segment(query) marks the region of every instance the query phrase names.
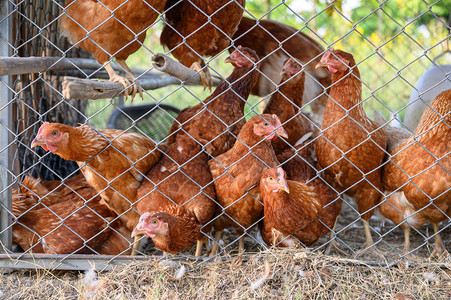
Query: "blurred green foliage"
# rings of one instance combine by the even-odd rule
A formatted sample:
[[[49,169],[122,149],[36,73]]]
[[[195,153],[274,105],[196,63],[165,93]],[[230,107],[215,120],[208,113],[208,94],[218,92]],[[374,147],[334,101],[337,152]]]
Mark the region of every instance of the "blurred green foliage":
[[[298,0],[277,1],[273,0],[247,0],[245,16],[259,18],[269,18],[297,28],[318,40],[325,48],[330,47],[339,48],[352,53],[358,63],[363,83],[363,96],[365,109],[370,116],[375,108],[388,117],[398,112],[403,117],[403,108],[408,102],[410,94],[418,79],[431,65],[434,58],[443,52],[448,45],[449,33],[446,27],[450,12],[450,3],[444,0],[430,4],[419,0],[403,1],[399,0],[379,1],[374,0],[366,1],[352,0],[334,1],[314,0],[310,1]],[[170,86],[145,92],[144,102],[161,103],[170,104],[180,108],[199,103],[211,93],[207,90],[203,91],[202,87],[186,86]],[[165,52],[159,42],[162,25],[162,20],[149,30],[145,45],[127,61],[130,66],[151,69],[151,58],[154,53]],[[89,121],[99,127],[106,127],[107,118],[119,100],[91,101],[88,109]],[[208,60],[212,74],[227,77],[232,69],[230,65],[223,63],[228,54],[225,50],[220,56]],[[246,113],[260,113],[258,103],[263,101],[251,95]],[[449,54],[436,63],[450,63],[451,59]],[[133,103],[142,104],[141,100],[137,97]]]

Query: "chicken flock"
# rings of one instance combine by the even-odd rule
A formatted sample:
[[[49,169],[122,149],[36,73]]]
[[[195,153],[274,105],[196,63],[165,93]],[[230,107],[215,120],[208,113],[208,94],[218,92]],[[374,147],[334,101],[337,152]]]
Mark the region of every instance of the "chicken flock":
[[[264,242],[270,246],[289,247],[310,246],[329,233],[327,252],[333,246],[340,251],[333,235],[341,211],[343,196],[354,199],[363,224],[366,241],[361,250],[380,254],[373,240],[370,219],[375,210],[405,230],[404,255],[411,255],[409,235],[411,228],[418,228],[428,221],[433,225],[435,241],[432,255],[449,256],[441,238],[438,223],[448,220],[451,214],[451,90],[442,92],[426,110],[415,132],[399,134],[396,130],[369,118],[362,106],[362,84],[358,67],[352,54],[334,49],[325,50],[315,41],[293,28],[274,21],[256,21],[243,17],[245,1],[215,1],[213,6],[206,1],[115,1],[67,0],[61,28],[74,44],[92,53],[105,67],[112,81],[121,82],[132,97],[140,91],[134,75],[125,63],[127,57],[138,50],[145,38],[147,28],[164,12],[167,22],[159,39],[181,63],[200,72],[204,87],[211,87],[211,76],[204,61],[204,56],[214,56],[229,48],[231,54],[225,61],[233,66],[233,72],[201,103],[182,110],[174,122],[165,141],[157,144],[144,135],[114,129],[97,129],[87,125],[74,127],[56,123],[43,123],[30,147],[37,146],[79,164],[82,174],[60,182],[45,182],[28,177],[13,192],[13,240],[24,249],[36,253],[96,253],[112,255],[135,254],[141,235],[152,239],[156,248],[164,252],[176,254],[196,244],[196,256],[202,255],[204,244],[213,256],[222,251],[221,238],[225,229],[236,229],[239,255],[245,251],[244,237],[254,228],[258,228]],[[248,118],[243,109],[250,94],[271,97],[261,113]],[[108,63],[115,57],[127,73],[125,78],[117,75]],[[312,103],[310,115],[301,110],[306,103]]]

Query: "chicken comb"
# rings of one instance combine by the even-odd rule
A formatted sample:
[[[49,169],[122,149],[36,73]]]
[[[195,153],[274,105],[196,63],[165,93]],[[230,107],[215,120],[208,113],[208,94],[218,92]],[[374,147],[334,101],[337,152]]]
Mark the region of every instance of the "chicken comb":
[[[44,122],[39,129],[38,133],[37,134],[38,137],[46,127],[47,126],[51,123],[47,122]]]
[[[279,179],[283,179],[285,178],[285,174],[286,174],[282,167],[277,167],[276,170],[277,176]]]
[[[275,126],[273,127],[277,128],[282,126],[280,125],[282,125],[280,120],[278,116],[276,114],[272,114],[272,118],[273,117],[275,121]]]

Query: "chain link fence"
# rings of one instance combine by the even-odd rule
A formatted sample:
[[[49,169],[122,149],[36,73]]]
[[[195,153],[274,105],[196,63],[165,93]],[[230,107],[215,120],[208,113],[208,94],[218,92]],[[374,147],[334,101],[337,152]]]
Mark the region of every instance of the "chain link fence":
[[[241,252],[263,252],[269,245],[309,247],[314,251],[329,251],[337,244],[339,255],[357,256],[367,262],[394,264],[413,255],[425,260],[434,250],[444,255],[451,239],[450,212],[451,199],[450,142],[444,139],[440,154],[421,144],[421,134],[415,130],[425,107],[438,112],[440,121],[434,126],[450,136],[449,97],[443,113],[430,103],[442,91],[451,89],[450,66],[450,5],[444,2],[413,1],[407,5],[392,1],[331,1],[219,1],[206,9],[206,1],[185,0],[151,1],[130,0],[113,5],[108,1],[23,1],[1,0],[0,23],[0,206],[1,265],[20,268],[35,266],[60,269],[84,269],[91,264],[102,270],[148,255],[161,255],[162,243],[159,239],[132,240],[131,232],[138,224],[139,215],[151,211],[170,211],[171,205],[178,205],[192,216],[172,238],[182,244],[191,241],[187,230],[194,222],[202,234],[183,248],[184,259],[195,259],[195,241],[206,243],[212,255],[202,250],[201,262]],[[289,178],[306,185],[304,193],[289,183],[291,199],[310,198],[301,204],[307,207],[317,200],[319,213],[314,216],[285,214],[280,223],[288,222],[296,228],[287,232],[264,221],[270,213],[259,184],[264,169],[282,165]],[[85,125],[94,130],[98,141],[106,140],[108,144],[95,150],[96,154],[77,163],[32,145],[43,122],[60,123],[72,126]],[[354,105],[344,105],[333,91],[339,84],[325,68],[316,68],[327,49],[333,48],[352,53],[362,86],[361,97]],[[409,159],[419,161],[428,154],[429,164],[414,174],[404,169],[407,179],[396,188],[387,187],[388,169],[394,154],[392,146],[416,133],[410,145],[419,145],[424,151]],[[279,140],[284,128],[297,139],[271,142],[278,157],[260,155],[267,141],[250,142],[248,135],[239,133],[245,121],[267,124]],[[230,76],[246,62],[226,64],[224,58],[249,54],[238,45],[255,50],[257,57],[251,67],[237,77]],[[135,159],[140,151],[124,141],[131,131],[145,136],[156,147]],[[415,206],[408,189],[415,188],[428,198],[427,205]],[[363,154],[364,162],[354,159],[351,154],[378,144],[375,156]],[[119,153],[117,160],[103,161],[104,168],[93,168],[93,163],[108,157],[109,150]],[[304,84],[300,87],[282,79],[281,72],[293,75],[292,83],[303,73]],[[289,58],[300,64],[294,75],[282,67]],[[328,101],[344,114],[337,119],[325,108]],[[420,180],[427,181],[428,187],[441,185],[438,192],[423,191]],[[282,124],[267,117],[253,117],[264,112],[278,115]],[[374,120],[373,127],[365,127],[369,121],[364,114],[354,115],[361,108]],[[82,140],[74,152],[82,152],[90,146]],[[155,56],[163,52],[164,65],[174,70],[164,69]],[[85,178],[91,183],[94,175],[102,184],[90,187]],[[126,95],[139,91],[143,93],[132,101]],[[333,54],[336,60],[349,65],[345,57]],[[115,168],[123,162],[130,166],[114,173]],[[340,158],[327,164],[323,156]],[[151,156],[158,157],[159,163],[147,163]],[[233,146],[237,146],[247,145],[244,154]],[[105,128],[124,130],[117,135]],[[378,142],[378,135],[384,135],[384,142]],[[275,211],[286,208],[273,204]],[[184,108],[198,104],[197,110]],[[343,146],[343,138],[352,146]],[[411,247],[404,246],[405,236]],[[180,62],[169,60],[171,54]],[[134,186],[123,189],[122,183]],[[131,257],[133,247],[138,255]]]

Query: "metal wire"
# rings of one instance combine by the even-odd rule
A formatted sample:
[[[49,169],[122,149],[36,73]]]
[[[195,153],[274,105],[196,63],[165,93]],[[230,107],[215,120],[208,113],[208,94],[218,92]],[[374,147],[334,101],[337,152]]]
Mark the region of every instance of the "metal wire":
[[[64,71],[9,76],[0,82],[0,129],[2,136],[10,136],[7,143],[0,143],[0,154],[3,158],[9,155],[14,158],[8,166],[1,160],[0,171],[11,177],[2,177],[0,188],[1,221],[0,236],[5,251],[17,261],[39,250],[39,242],[59,261],[51,268],[77,268],[66,265],[65,260],[76,260],[81,250],[90,252],[94,261],[99,257],[104,265],[105,257],[98,249],[87,244],[101,238],[101,234],[110,231],[128,242],[129,237],[118,229],[116,225],[126,213],[135,209],[132,202],[124,213],[108,219],[87,204],[109,189],[128,199],[111,185],[144,158],[134,162],[127,157],[131,167],[109,182],[106,188],[96,191],[82,206],[75,208],[65,218],[58,215],[45,201],[59,188],[52,188],[41,194],[31,193],[36,202],[16,216],[12,213],[10,196],[13,186],[20,186],[26,175],[42,179],[44,183],[53,180],[61,181],[58,186],[68,188],[72,194],[83,197],[77,190],[66,183],[69,178],[79,173],[80,168],[86,166],[103,179],[108,180],[89,165],[89,161],[79,165],[42,150],[29,147],[43,121],[56,122],[73,126],[90,123],[110,109],[114,109],[108,123],[109,127],[140,133],[161,144],[181,132],[195,139],[184,126],[204,113],[215,114],[197,91],[183,84],[172,89],[164,89],[161,95],[147,91],[143,94],[154,103],[140,106],[119,106],[114,98],[96,112],[87,112],[88,100],[66,100],[61,93]],[[323,250],[335,240],[350,254],[356,254],[361,246],[354,240],[359,234],[353,233],[353,239],[348,236],[350,231],[363,230],[360,220],[364,212],[359,212],[354,201],[345,194],[359,184],[366,182],[381,195],[382,201],[409,185],[421,189],[413,180],[434,167],[446,168],[428,148],[419,145],[437,161],[417,175],[412,176],[405,172],[409,180],[395,191],[382,191],[366,178],[373,172],[362,171],[349,157],[350,153],[366,143],[377,144],[373,139],[376,132],[382,130],[392,119],[369,132],[349,111],[361,105],[369,106],[372,99],[393,116],[410,107],[411,103],[395,107],[379,95],[398,82],[416,91],[415,82],[421,74],[413,76],[409,72],[414,64],[421,64],[425,60],[439,67],[431,55],[450,38],[450,26],[433,12],[434,4],[424,3],[425,9],[414,13],[406,20],[401,20],[390,11],[386,1],[378,1],[378,6],[361,19],[355,19],[331,3],[307,16],[293,7],[289,2],[281,1],[257,18],[247,7],[242,7],[245,15],[257,20],[255,25],[235,39],[211,20],[220,10],[208,14],[198,2],[191,0],[181,0],[165,9],[171,10],[184,1],[189,2],[208,21],[183,38],[183,42],[197,55],[196,50],[186,42],[207,26],[229,38],[230,46],[210,58],[205,58],[206,67],[224,80],[228,75],[214,66],[225,52],[237,49],[236,41],[256,28],[260,28],[274,40],[279,40],[275,33],[262,26],[261,21],[283,8],[297,19],[299,29],[279,42],[276,47],[265,52],[260,61],[277,56],[301,60],[290,53],[284,46],[290,39],[306,31],[325,48],[338,47],[355,54],[357,68],[364,67],[373,57],[397,74],[373,81],[361,79],[363,88],[368,91],[359,103],[350,109],[346,109],[335,99],[329,99],[348,112],[343,118],[323,130],[332,128],[345,119],[354,121],[368,137],[345,151],[334,145],[348,164],[360,172],[361,178],[352,185],[340,190],[323,178],[327,172],[335,163],[321,170],[301,156],[305,163],[316,170],[316,175],[308,180],[307,185],[318,178],[339,196],[328,205],[342,200],[343,211],[335,228],[331,228],[321,221],[333,235],[331,241],[325,236],[311,246],[313,251]],[[73,46],[59,35],[59,19],[66,11],[64,1],[56,0],[23,1],[1,0],[1,4],[8,7],[0,16],[0,39],[2,52],[15,57],[46,56],[77,57],[88,58],[91,54],[77,48],[83,41],[90,40],[110,57],[109,63],[124,48],[138,41],[138,37],[146,31],[159,32],[164,24],[176,32],[174,25],[164,19],[164,11],[148,28],[136,33],[117,17],[120,8],[125,7],[127,0],[113,10],[100,0],[98,2],[112,14],[92,30],[86,30],[86,36]],[[439,233],[429,234],[429,227],[415,228],[406,215],[402,224],[381,227],[381,220],[374,220],[369,227],[375,240],[375,245],[393,253],[386,264],[392,265],[414,252],[424,252],[436,234],[449,235],[451,231],[449,211],[443,211],[428,194],[422,191],[429,200],[428,206],[416,210],[410,217],[420,214],[424,210],[433,208],[445,216]],[[134,36],[117,53],[110,53],[91,37],[92,32],[114,19]],[[238,239],[246,237],[246,247],[252,251],[266,248],[257,228],[264,218],[262,214],[249,228],[235,222],[244,233],[236,236],[231,230],[220,244],[220,254],[235,250]],[[307,66],[318,60],[325,51],[318,50],[315,56],[302,60],[303,70],[314,85],[322,91],[305,100],[300,108],[288,95],[281,95],[300,112],[282,124],[282,126],[295,119],[300,114],[308,114],[311,107],[330,91],[320,83],[320,79]],[[448,35],[442,36],[432,45],[426,45],[408,32],[422,17],[432,15],[448,31]],[[91,215],[105,221],[107,226],[86,239],[78,230],[67,225],[72,217],[82,213],[83,209],[89,209]],[[331,40],[315,29],[312,23],[332,10],[350,30]],[[375,15],[386,18],[398,28],[383,41],[376,42],[361,28]],[[213,239],[207,231],[221,217],[234,218],[225,211],[240,202],[259,182],[249,188],[246,193],[224,207],[203,192],[206,187],[198,184],[194,177],[189,179],[201,191],[181,205],[186,205],[202,192],[218,205],[217,213],[203,227],[203,233],[213,244]],[[60,234],[64,228],[83,242],[83,246],[66,253],[57,253],[46,244],[46,238]],[[260,76],[277,88],[261,99],[240,99],[248,104],[242,120],[260,113],[258,106],[280,91],[279,81],[275,83],[268,71],[257,62],[254,66]],[[43,207],[59,220],[48,233],[42,234],[25,222],[27,214]],[[176,118],[180,110],[166,103],[181,94],[188,95],[203,107],[182,124]],[[12,232],[22,227],[35,234],[35,242],[25,251],[16,253],[10,248]],[[401,37],[419,48],[418,55],[409,62],[401,58],[403,54],[392,51],[395,59],[383,53]],[[413,228],[415,244],[409,253],[402,253],[399,248],[402,225],[407,224]],[[365,57],[360,56],[357,49],[345,49],[346,39],[357,35],[364,46],[374,51]],[[161,190],[161,184],[171,182],[175,176],[175,171],[166,178],[156,183],[148,195],[157,191],[173,202],[170,196]],[[120,261],[131,248],[131,242],[128,248],[107,258],[103,269]],[[183,168],[198,157],[202,152],[180,164],[170,156],[171,162],[177,166],[177,171],[189,178]],[[217,116],[217,123],[227,128],[227,133],[239,140],[229,129],[243,120],[229,124]],[[238,157],[232,165],[224,167],[224,176],[232,176],[228,170],[244,161],[246,157]],[[96,78],[101,69],[89,74],[77,66],[78,73],[89,79]],[[265,161],[252,152],[261,143],[247,148],[256,161],[268,166]],[[320,132],[303,146],[312,145],[321,137],[334,144]],[[154,54],[155,48],[144,42],[140,50]],[[179,130],[167,136],[169,126],[178,122]],[[9,125],[2,116],[11,111],[12,121]],[[229,82],[229,87],[209,103],[229,92],[233,82]],[[155,253],[153,249],[140,249],[143,254]],[[179,108],[185,108],[184,99],[178,99]],[[311,121],[313,127],[320,131],[321,125]],[[443,72],[445,82],[451,77],[449,73]],[[204,152],[208,146],[197,141]],[[418,91],[420,100],[427,91]],[[428,92],[439,86],[440,82],[430,87]],[[0,256],[0,265],[5,263],[5,258]],[[152,66],[139,66],[150,71]],[[110,143],[109,147],[122,152]],[[439,196],[451,193],[448,189]],[[380,203],[367,211],[379,208]],[[222,8],[235,1],[229,0]],[[80,26],[78,20],[68,17]],[[378,145],[389,157],[388,151]],[[264,200],[256,199],[262,206]],[[236,82],[249,75],[250,71]],[[418,144],[416,137],[412,144]],[[390,162],[385,161],[381,168]],[[404,213],[392,205],[395,210]],[[49,267],[46,261],[42,265]]]

